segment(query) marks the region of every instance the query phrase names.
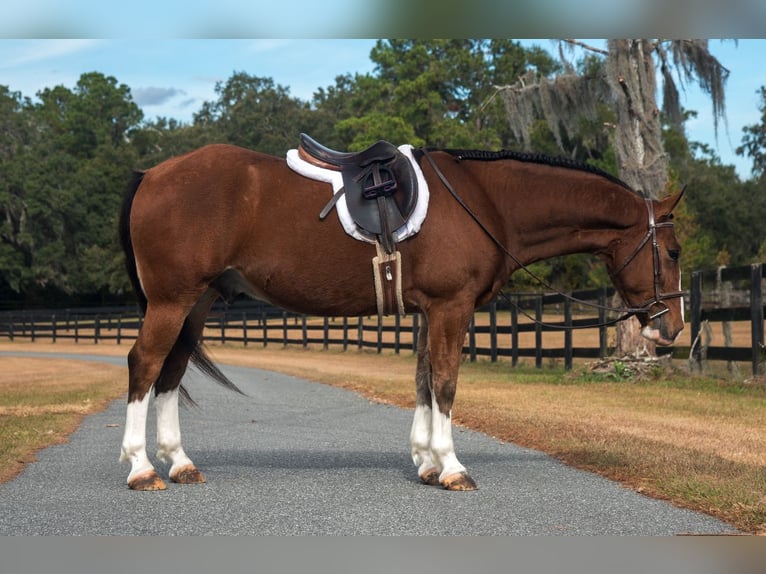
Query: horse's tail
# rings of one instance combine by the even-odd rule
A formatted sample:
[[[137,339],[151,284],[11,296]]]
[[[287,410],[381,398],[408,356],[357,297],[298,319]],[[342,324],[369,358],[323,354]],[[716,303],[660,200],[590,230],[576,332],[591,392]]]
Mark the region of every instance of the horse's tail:
[[[137,191],[143,180],[144,172],[140,171],[134,171],[130,180],[123,199],[119,222],[119,231],[121,244],[125,257],[125,264],[128,275],[142,313],[146,313],[147,303],[147,299],[142,289],[138,275],[135,256],[130,230],[130,216],[134,199]]]
[[[134,199],[137,191],[143,180],[145,172],[134,171],[125,193],[121,209],[119,223],[119,230],[121,245],[124,253],[126,269],[141,311],[145,314],[148,302],[139,278],[130,230],[130,216]],[[217,383],[240,394],[245,394],[219,370],[207,354],[200,341],[195,336],[188,317],[187,316],[175,345],[180,346],[189,354],[191,362],[202,372],[209,376]],[[180,388],[181,397],[189,403],[195,404],[182,384]]]

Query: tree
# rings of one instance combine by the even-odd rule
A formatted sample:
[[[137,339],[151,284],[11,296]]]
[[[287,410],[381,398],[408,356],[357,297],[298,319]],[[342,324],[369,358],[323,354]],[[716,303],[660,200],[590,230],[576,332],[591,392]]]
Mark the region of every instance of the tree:
[[[578,46],[604,57],[604,75],[578,74],[572,66],[567,67],[564,74],[551,78],[541,75],[527,75],[525,80],[501,90],[508,110],[508,117],[514,133],[520,134],[528,146],[531,125],[542,116],[556,136],[557,141],[563,149],[561,130],[569,137],[574,136],[581,118],[595,119],[600,108],[599,102],[607,102],[617,114],[612,137],[619,175],[627,184],[651,198],[656,198],[666,190],[668,174],[668,160],[662,144],[661,112],[677,130],[683,130],[683,113],[680,106],[677,87],[671,69],[675,67],[682,82],[696,79],[700,87],[711,96],[715,125],[724,115],[724,87],[728,72],[709,52],[706,40],[677,40],[621,39],[607,41],[607,51],[594,48],[573,40],[566,41],[569,46]],[[637,320],[621,323],[618,329],[617,353],[624,354],[642,346]],[[661,110],[656,101],[656,80],[658,62],[663,80],[663,102]]]
[[[677,69],[680,81],[685,82],[697,79],[701,88],[711,96],[716,127],[724,115],[724,85],[729,72],[708,52],[706,40],[682,40],[666,41],[642,39],[608,40],[606,51],[571,40],[566,41],[566,45],[583,47],[594,55],[584,59],[578,69],[569,64],[563,73],[551,77],[536,73],[527,74],[514,84],[500,87],[500,92],[506,103],[507,119],[515,136],[530,149],[532,127],[543,118],[554,134],[561,152],[570,153],[563,143],[565,138],[577,138],[583,121],[598,121],[606,118],[602,102],[614,111],[615,122],[606,124],[610,129],[620,177],[635,189],[655,198],[664,191],[667,178],[667,159],[662,144],[661,112],[677,130],[683,131],[684,114],[680,106],[677,87],[671,68]],[[662,109],[655,100],[658,62],[663,77],[663,98]]]
[[[512,138],[499,101],[491,98],[496,83],[507,83],[532,67],[538,67],[548,72],[556,68],[555,61],[540,49],[528,51],[515,42],[507,40],[380,40],[372,50],[370,57],[376,66],[373,74],[339,77],[334,91],[320,92],[314,104],[320,113],[328,104],[334,107],[341,120],[353,120],[340,124],[338,141],[359,148],[370,144],[387,134],[413,138],[407,141],[395,140],[394,143],[419,143],[439,147],[471,147],[488,148],[507,147]],[[413,136],[404,127],[411,126]]]
[[[738,155],[750,157],[752,161],[752,170],[755,175],[762,178],[766,173],[766,86],[761,86],[758,92],[761,100],[758,106],[758,108],[761,113],[761,123],[743,127],[744,136],[742,138],[742,145],[735,150]]]
[[[25,174],[20,161],[25,149],[29,146],[37,132],[27,119],[30,102],[18,92],[12,92],[5,86],[0,86],[0,296],[4,299],[9,297],[11,292],[18,292],[24,280],[31,257],[31,239],[28,229],[28,214],[25,206],[23,184]]]
[[[217,82],[215,89],[218,99],[212,102],[204,102],[201,111],[194,115],[194,126],[208,128],[207,137],[212,140],[222,141],[276,155],[284,155],[288,149],[296,146],[298,133],[308,129],[310,108],[309,104],[289,95],[289,89],[277,84],[270,78],[252,76],[243,72],[236,72],[225,83]]]
[[[117,258],[116,219],[124,186],[138,156],[130,144],[130,135],[142,118],[142,112],[132,100],[129,88],[115,79],[95,72],[82,75],[74,89],[58,86],[40,91],[38,103],[16,100],[17,105],[9,107],[7,98],[0,100],[13,121],[16,145],[11,150],[10,160],[2,165],[4,186],[1,199],[6,222],[1,233],[3,246],[0,252],[4,264],[0,272],[6,285],[29,300],[41,297],[51,298],[76,292],[105,293],[110,291],[110,278]]]

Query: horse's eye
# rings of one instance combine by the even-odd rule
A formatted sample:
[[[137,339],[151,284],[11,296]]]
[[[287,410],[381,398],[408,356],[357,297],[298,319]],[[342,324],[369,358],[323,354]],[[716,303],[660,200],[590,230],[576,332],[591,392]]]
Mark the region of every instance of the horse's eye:
[[[680,256],[680,251],[676,249],[668,249],[668,254],[671,260],[676,261],[678,261]]]

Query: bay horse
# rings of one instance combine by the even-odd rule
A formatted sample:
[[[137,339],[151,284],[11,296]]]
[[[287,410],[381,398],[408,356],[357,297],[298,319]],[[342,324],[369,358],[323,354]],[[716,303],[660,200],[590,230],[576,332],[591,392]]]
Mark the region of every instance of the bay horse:
[[[376,247],[349,237],[333,217],[320,221],[318,215],[330,197],[329,186],[294,173],[284,159],[226,144],[214,144],[166,161],[146,171],[134,173],[123,203],[120,226],[126,265],[145,319],[128,357],[129,379],[127,414],[120,459],[132,463],[127,482],[132,490],[161,490],[167,486],[146,455],[146,426],[150,396],[155,393],[158,458],[170,459],[169,480],[178,483],[200,483],[206,480],[182,448],[178,412],[179,396],[186,396],[180,382],[190,359],[219,383],[235,388],[208,358],[200,344],[206,316],[215,300],[243,293],[300,313],[325,316],[363,316],[377,313],[370,262]],[[672,226],[672,212],[683,192],[662,200],[647,200],[616,178],[591,167],[566,160],[508,152],[413,150],[430,190],[429,212],[418,233],[396,245],[401,254],[402,296],[406,313],[421,313],[424,318],[417,354],[414,416],[410,434],[411,455],[422,482],[452,490],[474,490],[477,485],[455,454],[451,418],[464,339],[474,310],[495,298],[515,270],[536,261],[568,253],[592,253],[602,259],[618,292],[643,326],[643,335],[661,345],[671,345],[683,328],[683,303],[680,290],[679,245]]]

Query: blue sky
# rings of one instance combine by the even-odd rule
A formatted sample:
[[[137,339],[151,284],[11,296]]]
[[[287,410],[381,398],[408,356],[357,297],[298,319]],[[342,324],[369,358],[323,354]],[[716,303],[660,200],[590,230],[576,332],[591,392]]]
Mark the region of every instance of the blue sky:
[[[58,85],[72,88],[82,73],[97,71],[114,77],[131,88],[135,100],[142,108],[146,117],[165,116],[188,122],[204,101],[215,99],[214,85],[239,71],[270,78],[289,89],[293,96],[309,101],[316,88],[332,85],[336,76],[346,73],[365,73],[374,70],[368,55],[375,41],[370,39],[178,39],[38,40],[0,39],[0,83],[31,98],[41,89]],[[742,178],[750,175],[750,161],[735,155],[734,150],[742,141],[742,126],[760,123],[758,88],[766,83],[766,40],[710,41],[710,50],[731,73],[726,88],[726,123],[719,126],[718,138],[715,137],[710,101],[695,85],[687,85],[681,96],[683,106],[700,114],[686,125],[690,139],[707,143],[716,150],[725,164],[734,164]],[[547,40],[521,40],[526,45],[534,43],[555,54],[555,44]]]

